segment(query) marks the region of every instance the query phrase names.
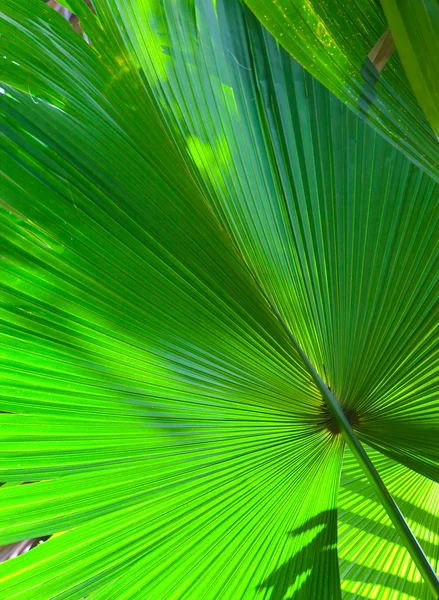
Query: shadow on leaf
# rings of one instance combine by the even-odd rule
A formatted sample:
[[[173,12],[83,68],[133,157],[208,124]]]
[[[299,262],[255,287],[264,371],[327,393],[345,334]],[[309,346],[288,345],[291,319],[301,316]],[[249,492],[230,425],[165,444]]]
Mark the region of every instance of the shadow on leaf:
[[[325,598],[333,600],[340,599],[340,583],[338,574],[337,539],[337,510],[332,510],[324,511],[313,517],[296,529],[290,531],[288,535],[294,538],[294,544],[297,550],[293,556],[270,574],[258,587],[259,591],[266,590],[266,597],[272,600],[316,600],[325,594]],[[313,576],[313,572],[318,573],[318,577]]]

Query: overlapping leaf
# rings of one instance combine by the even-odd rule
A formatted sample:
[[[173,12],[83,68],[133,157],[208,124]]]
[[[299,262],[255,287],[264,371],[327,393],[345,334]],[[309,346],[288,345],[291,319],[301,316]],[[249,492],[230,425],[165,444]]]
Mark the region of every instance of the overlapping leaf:
[[[415,163],[437,180],[439,176],[439,145],[437,139],[414,97],[404,71],[396,54],[390,55],[392,45],[386,35],[387,23],[379,0],[244,0],[284,48],[333,93],[402,151]],[[425,58],[430,66],[425,68],[434,70],[434,55]]]
[[[439,140],[439,5],[437,0],[411,0],[407,2],[397,2],[393,0],[382,0],[383,9],[392,31],[392,35],[402,62],[413,90],[419,103],[428,119],[434,132]]]

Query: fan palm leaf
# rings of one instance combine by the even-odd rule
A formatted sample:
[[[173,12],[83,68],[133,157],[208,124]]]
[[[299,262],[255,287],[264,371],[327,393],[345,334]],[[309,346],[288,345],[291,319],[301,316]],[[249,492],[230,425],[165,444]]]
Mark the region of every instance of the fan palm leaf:
[[[281,49],[247,9],[231,1],[123,2],[108,0],[95,3],[97,15],[75,0],[68,3],[92,45],[88,45],[55,13],[38,1],[4,0],[3,168],[1,324],[7,351],[1,354],[3,402],[1,480],[33,483],[0,490],[1,544],[50,535],[49,541],[0,566],[1,598],[198,598],[269,598],[284,599],[387,598],[392,587],[397,597],[433,598],[434,574],[423,580],[354,458],[344,450],[344,439],[363,439],[384,481],[396,497],[432,565],[437,568],[439,452],[439,420],[433,361],[437,345],[434,303],[437,184],[321,86]],[[378,551],[384,555],[382,566],[370,558]]]

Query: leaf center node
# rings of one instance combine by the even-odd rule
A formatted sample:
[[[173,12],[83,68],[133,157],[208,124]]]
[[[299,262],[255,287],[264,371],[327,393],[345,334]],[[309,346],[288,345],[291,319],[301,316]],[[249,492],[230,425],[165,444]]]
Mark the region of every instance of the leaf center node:
[[[338,424],[326,405],[324,403],[321,407],[321,423],[325,429],[329,430],[333,434],[340,434],[341,430]],[[346,407],[342,407],[342,411],[353,429],[359,424],[359,417],[357,412],[354,408]]]

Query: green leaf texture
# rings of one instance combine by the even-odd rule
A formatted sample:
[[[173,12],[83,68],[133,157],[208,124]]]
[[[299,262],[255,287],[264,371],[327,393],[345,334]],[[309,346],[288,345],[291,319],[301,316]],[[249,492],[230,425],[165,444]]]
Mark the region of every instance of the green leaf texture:
[[[434,132],[439,140],[439,3],[435,0],[411,0],[404,2],[393,0],[382,0],[383,8],[391,29],[399,55],[419,104],[423,109],[429,121]]]
[[[346,600],[366,598],[381,600],[404,598],[424,599],[430,597],[426,587],[416,570],[405,548],[401,546],[389,519],[377,501],[350,451],[346,449],[343,461],[343,467],[338,500],[339,510],[339,527],[338,532],[340,567],[342,582],[343,596]],[[410,526],[422,545],[433,567],[438,571],[439,563],[439,484],[416,473],[368,448],[368,453],[389,490],[404,513]]]
[[[434,204],[439,194],[437,186],[319,85],[272,40],[249,12],[233,2],[97,2],[97,17],[74,1],[70,2],[92,43],[89,47],[60,17],[37,0],[4,0],[4,83],[2,95],[4,198],[0,213],[2,238],[1,325],[2,416],[1,481],[33,483],[0,489],[1,544],[51,534],[49,541],[0,566],[0,598],[199,599],[339,599],[349,577],[340,582],[337,549],[337,499],[343,447],[340,437],[328,431],[322,399],[270,305],[275,307],[345,408],[355,412],[357,433],[373,447],[434,480],[439,480],[437,395],[433,386],[434,328]]]
[[[217,215],[257,280],[319,372],[345,408],[356,412],[359,437],[428,476],[439,481],[439,422],[434,359],[437,354],[437,322],[435,304],[437,246],[435,233],[439,188],[306,73],[238,3],[217,1],[215,6],[202,0],[190,6],[184,1],[163,5],[153,1],[151,12],[136,16],[128,5],[110,0],[130,44],[171,126],[186,142],[186,148],[199,168]],[[162,63],[151,49],[151,39],[162,39]]]
[[[404,71],[395,52],[387,61],[375,61],[375,50],[388,25],[379,0],[245,0],[247,4],[283,47],[303,65],[306,69],[349,107],[406,154],[414,162],[438,181],[439,175],[439,146],[438,141],[414,96]],[[405,2],[397,3],[406,6],[408,20],[413,28],[417,28],[419,24],[418,16],[422,11],[423,0],[414,0],[411,4]],[[437,41],[439,35],[438,22],[429,23],[436,29],[428,34],[424,27],[422,33],[426,35],[435,35]],[[434,69],[434,57],[429,55],[427,63],[423,62],[422,69]],[[414,89],[422,108],[426,109],[426,100],[421,102],[416,85]],[[429,93],[433,93],[439,83],[426,76],[435,87],[429,89]],[[416,16],[408,7],[417,5]],[[414,86],[414,80],[409,72],[410,83]],[[432,0],[428,3],[433,6],[438,0]],[[431,106],[426,117],[431,116]],[[395,37],[398,49],[400,41]]]
[[[289,591],[303,589],[332,598],[340,597],[336,542],[336,499],[342,444],[320,426],[321,400],[289,340],[227,236],[221,230],[158,118],[134,66],[116,51],[117,39],[89,47],[55,14],[39,2],[8,2],[2,29],[7,43],[6,84],[2,107],[7,136],[2,161],[6,202],[2,210],[2,387],[3,405],[1,474],[3,481],[33,481],[32,485],[8,487],[1,495],[2,543],[43,535],[58,534],[32,551],[0,566],[1,598],[204,598],[270,596],[270,581],[278,566],[291,560],[287,578]],[[319,528],[307,529],[306,522],[319,518]]]

